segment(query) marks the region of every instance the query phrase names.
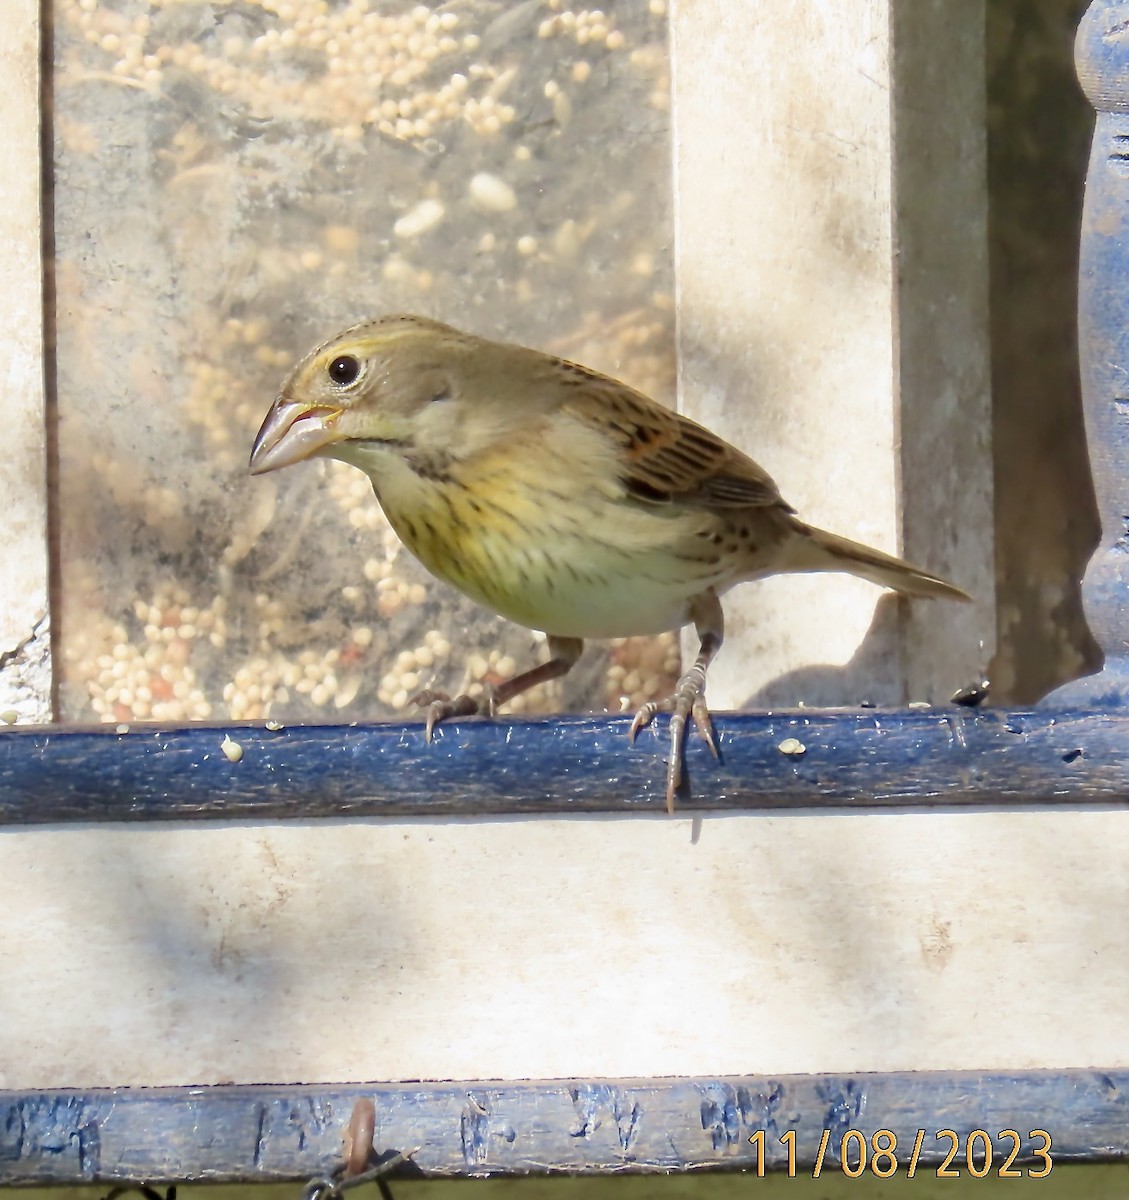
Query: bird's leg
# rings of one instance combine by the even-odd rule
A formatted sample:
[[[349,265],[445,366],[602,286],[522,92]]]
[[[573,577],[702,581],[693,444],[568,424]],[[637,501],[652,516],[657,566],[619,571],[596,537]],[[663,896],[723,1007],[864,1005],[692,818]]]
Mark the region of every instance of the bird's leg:
[[[540,665],[495,685],[485,685],[482,697],[478,699],[465,694],[451,698],[443,692],[425,690],[413,697],[411,702],[427,709],[425,738],[430,743],[435,724],[447,718],[482,714],[493,717],[497,708],[535,686],[564,676],[578,660],[583,650],[583,640],[575,638],[561,638],[549,634],[548,643],[550,658]]]
[[[681,676],[673,694],[660,701],[651,701],[643,705],[636,714],[629,731],[629,740],[634,741],[638,731],[648,725],[658,712],[670,712],[670,745],[667,776],[666,801],[668,813],[673,814],[675,794],[682,780],[686,720],[690,716],[716,758],[719,754],[704,693],[708,667],[723,642],[724,632],[723,612],[717,595],[711,590],[695,598],[689,612],[700,641],[699,653],[692,667]]]

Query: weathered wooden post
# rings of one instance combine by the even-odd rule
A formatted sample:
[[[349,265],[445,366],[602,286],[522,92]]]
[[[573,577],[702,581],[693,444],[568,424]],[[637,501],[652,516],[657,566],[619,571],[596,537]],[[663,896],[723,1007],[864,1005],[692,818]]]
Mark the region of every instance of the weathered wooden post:
[[[1057,689],[1043,702],[1057,707],[1122,705],[1129,689],[1129,4],[1124,0],[1093,0],[1079,27],[1076,44],[1076,66],[1081,85],[1098,112],[1087,177],[1081,236],[1079,292],[1079,353],[1086,431],[1103,536],[1083,579],[1083,600],[1087,620],[1106,657],[1102,671]]]
[[[922,563],[952,578],[977,599],[977,605],[897,605],[870,586],[842,576],[776,578],[736,591],[726,598],[726,651],[710,669],[710,702],[722,709],[948,700],[992,655],[995,610],[992,529],[984,95],[984,10],[982,0],[857,1],[839,5],[773,0],[735,6],[724,0],[671,5],[679,403],[688,415],[720,430],[761,462],[807,518]]]

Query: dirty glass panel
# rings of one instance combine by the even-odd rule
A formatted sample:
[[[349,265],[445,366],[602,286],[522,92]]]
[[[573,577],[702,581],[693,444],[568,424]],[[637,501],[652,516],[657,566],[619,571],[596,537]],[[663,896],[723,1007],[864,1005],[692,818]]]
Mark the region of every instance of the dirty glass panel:
[[[55,334],[58,407],[62,711],[67,720],[350,718],[391,714],[430,683],[448,689],[502,677],[542,658],[543,639],[490,616],[430,577],[396,541],[360,471],[323,460],[254,479],[245,470],[252,438],[290,364],[315,344],[359,319],[400,310],[429,315],[488,336],[522,341],[599,367],[669,403],[674,383],[665,0],[631,0],[574,12],[561,0],[403,5],[379,0],[55,0],[51,6]],[[513,708],[630,707],[668,689],[677,649],[670,636],[592,649],[566,682],[522,697]]]

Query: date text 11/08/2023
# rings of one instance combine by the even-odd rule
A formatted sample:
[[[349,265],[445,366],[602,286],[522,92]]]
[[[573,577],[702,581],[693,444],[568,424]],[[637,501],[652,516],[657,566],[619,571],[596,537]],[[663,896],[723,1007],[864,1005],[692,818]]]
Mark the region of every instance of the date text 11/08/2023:
[[[812,1167],[812,1179],[818,1179],[826,1171],[838,1171],[851,1179],[869,1173],[878,1178],[889,1178],[904,1168],[909,1179],[929,1169],[939,1178],[959,1178],[963,1173],[973,1178],[1044,1178],[1052,1172],[1051,1135],[1043,1129],[1030,1130],[1027,1136],[1030,1144],[1024,1148],[1024,1137],[1015,1129],[1001,1129],[994,1137],[984,1129],[972,1129],[965,1138],[953,1129],[939,1129],[931,1138],[925,1129],[917,1129],[910,1145],[903,1144],[900,1157],[898,1136],[890,1129],[879,1129],[869,1136],[852,1127],[841,1133],[823,1129]],[[750,1134],[749,1141],[756,1151],[755,1174],[763,1177],[767,1170],[784,1168],[788,1177],[797,1175],[797,1131],[788,1129],[777,1137],[769,1137],[763,1129]]]

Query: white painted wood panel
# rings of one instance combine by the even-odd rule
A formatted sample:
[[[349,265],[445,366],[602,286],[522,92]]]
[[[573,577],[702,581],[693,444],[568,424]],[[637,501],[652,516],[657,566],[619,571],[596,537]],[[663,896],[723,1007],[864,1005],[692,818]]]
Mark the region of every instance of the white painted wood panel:
[[[51,681],[47,615],[48,587],[45,408],[43,378],[43,319],[40,227],[39,6],[36,0],[8,0],[0,17],[0,69],[6,85],[0,90],[0,298],[0,422],[4,431],[4,447],[0,459],[0,502],[4,515],[0,546],[0,655],[13,655],[0,672],[0,711],[6,720],[39,721],[50,720]]]
[[[470,823],[380,822],[253,826],[110,827],[0,832],[0,1087],[392,1080],[430,1078],[690,1075],[958,1068],[1006,1069],[1129,1065],[1129,1026],[1117,1019],[1129,980],[1129,812],[1067,812],[846,816],[779,815],[705,819],[696,845],[687,819],[486,820]]]

